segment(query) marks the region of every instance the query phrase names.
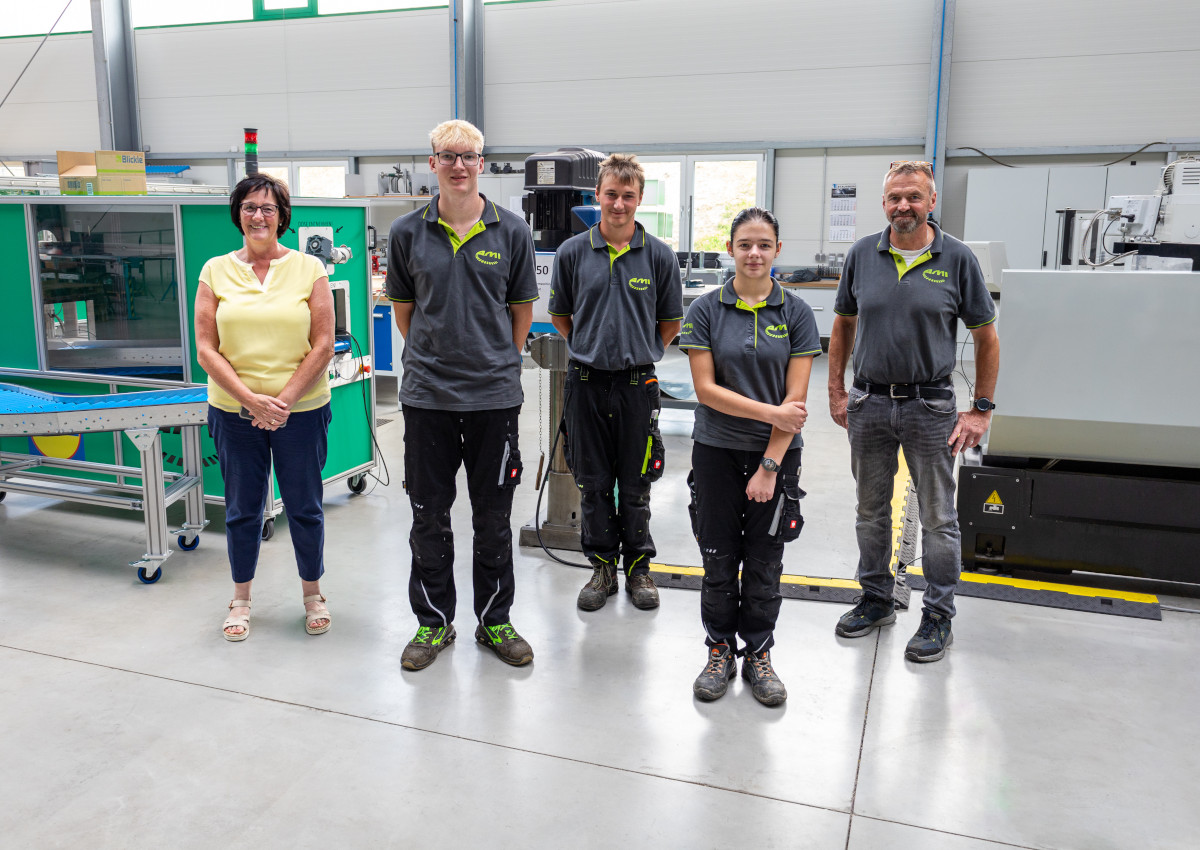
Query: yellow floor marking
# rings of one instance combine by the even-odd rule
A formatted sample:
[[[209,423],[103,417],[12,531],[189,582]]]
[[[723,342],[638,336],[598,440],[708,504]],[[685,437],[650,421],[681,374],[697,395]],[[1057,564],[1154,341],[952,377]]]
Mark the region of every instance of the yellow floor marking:
[[[892,527],[893,531],[892,546],[892,556],[890,564],[891,573],[895,574],[897,569],[907,507],[907,498],[909,479],[909,474],[904,455],[900,452],[898,458],[898,470],[893,483],[892,514]]]
[[[984,575],[965,571],[961,573],[960,580],[980,584],[994,584],[1030,590],[1056,591],[1080,596],[1116,598],[1128,601],[1153,604],[1159,601],[1156,595],[1077,586],[1050,582],[1045,582],[1008,577]],[[909,573],[922,575],[923,571],[919,566],[909,567]]]

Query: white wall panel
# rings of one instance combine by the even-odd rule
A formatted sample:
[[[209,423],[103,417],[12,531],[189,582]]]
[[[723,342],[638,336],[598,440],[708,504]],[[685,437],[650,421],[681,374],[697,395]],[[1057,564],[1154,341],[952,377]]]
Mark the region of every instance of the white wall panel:
[[[853,242],[830,242],[828,238],[828,200],[831,184],[857,184],[857,210],[856,239],[884,229],[887,223],[881,205],[882,181],[891,160],[920,157],[921,150],[913,148],[866,148],[830,151],[827,156],[821,151],[781,151],[777,153],[775,167],[775,212],[780,223],[781,239],[784,244],[778,263],[785,265],[811,265],[818,250],[827,253],[845,253]]]
[[[613,146],[661,142],[725,142],[827,138],[891,138],[924,134],[933,1],[906,2],[904,14],[897,15],[894,2],[871,0],[837,4],[790,0],[746,0],[733,7],[725,0],[562,0],[558,2],[488,6],[485,29],[488,144],[510,147],[586,142]]]
[[[51,154],[56,150],[94,150],[101,145],[91,33],[74,35],[54,36],[48,39],[0,111],[0,152],[27,154],[37,153]],[[17,78],[41,41],[40,37],[0,39],[0,80],[5,91]]]
[[[425,147],[429,129],[449,115],[452,94],[449,79],[447,11],[428,11],[290,21],[136,30],[143,136],[155,151],[222,151],[241,146],[241,127],[257,126],[261,151],[349,150]]]
[[[1182,106],[1195,100],[1195,81],[1200,72],[1200,17],[1195,0],[1154,0],[1133,5],[1115,0],[1012,0],[1001,4],[990,0],[958,0],[949,106],[948,153],[961,144],[983,148],[1123,144],[1197,137],[1194,110]]]

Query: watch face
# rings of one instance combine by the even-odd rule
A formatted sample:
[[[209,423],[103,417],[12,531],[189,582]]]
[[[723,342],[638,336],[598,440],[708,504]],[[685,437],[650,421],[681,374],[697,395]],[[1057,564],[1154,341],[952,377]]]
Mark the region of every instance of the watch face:
[[[768,471],[772,471],[773,472],[778,470],[778,463],[770,458],[763,458],[761,462],[761,466]]]
[[[980,398],[975,401],[975,407],[982,412],[986,412],[994,409],[995,405],[987,398]]]

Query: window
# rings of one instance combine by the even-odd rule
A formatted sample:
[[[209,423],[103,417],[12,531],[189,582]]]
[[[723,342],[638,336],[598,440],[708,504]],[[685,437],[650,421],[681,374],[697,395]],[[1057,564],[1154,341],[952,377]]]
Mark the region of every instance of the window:
[[[264,20],[275,20],[327,15],[448,6],[448,0],[131,0],[132,25],[136,28],[162,26]],[[80,5],[82,0],[75,0],[74,5]],[[82,3],[83,8],[87,9],[87,3]]]
[[[175,240],[175,221],[172,211],[150,206],[89,203],[85,204],[34,204],[35,230],[38,235],[38,268],[44,310],[43,335],[48,370],[107,375],[130,375],[176,381],[184,379]]]
[[[646,189],[636,217],[648,231],[662,239],[678,251],[724,252],[733,218],[741,209],[761,203],[760,189],[764,160],[762,154],[734,154],[730,155],[700,155],[681,157],[638,157],[646,172]]]
[[[345,198],[345,178],[349,168],[345,161],[264,161],[259,163],[259,171],[281,180],[286,184],[293,197],[316,197]],[[239,162],[237,168],[239,179],[244,173],[244,162]]]
[[[66,0],[46,0],[40,3],[6,3],[4,11],[0,15],[0,36],[15,36],[46,35],[52,26],[54,34],[78,32],[90,32],[92,28],[90,3],[79,0],[73,0],[68,7]]]

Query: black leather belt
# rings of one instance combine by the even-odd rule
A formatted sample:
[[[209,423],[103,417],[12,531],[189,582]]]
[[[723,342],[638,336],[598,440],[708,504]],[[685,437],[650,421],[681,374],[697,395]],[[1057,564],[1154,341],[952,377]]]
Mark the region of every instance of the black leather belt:
[[[950,399],[954,397],[954,393],[949,377],[922,384],[911,383],[907,384],[884,384],[870,383],[854,378],[853,385],[856,389],[872,394],[877,394],[897,400],[907,400],[922,398]]]
[[[591,376],[610,379],[633,378],[654,370],[654,364],[635,366],[617,370],[604,370],[570,359],[568,367],[580,369],[582,380],[586,380]]]

